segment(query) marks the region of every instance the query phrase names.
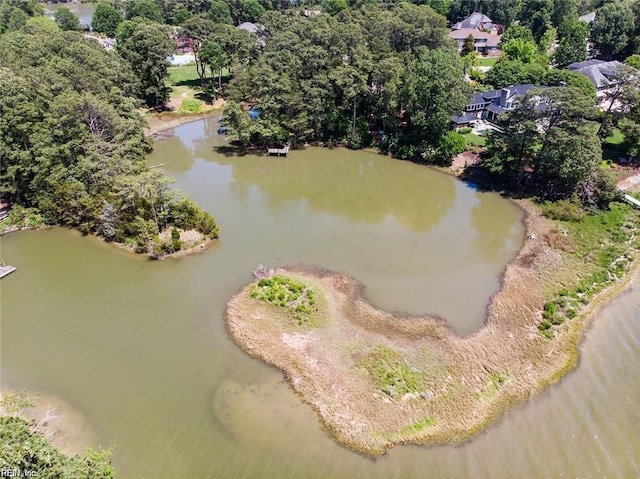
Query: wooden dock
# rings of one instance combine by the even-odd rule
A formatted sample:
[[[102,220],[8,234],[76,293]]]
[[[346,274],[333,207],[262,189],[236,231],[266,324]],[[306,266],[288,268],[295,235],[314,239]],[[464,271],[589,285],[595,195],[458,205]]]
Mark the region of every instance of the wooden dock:
[[[288,156],[289,151],[290,149],[289,145],[288,145],[283,148],[269,148],[268,151],[268,155],[271,156]]]
[[[625,194],[624,197],[626,201],[630,203],[636,205],[634,206],[640,207],[640,201],[627,194]]]
[[[15,271],[17,268],[13,266],[8,265],[4,265],[4,262],[0,267],[0,278],[2,278]]]

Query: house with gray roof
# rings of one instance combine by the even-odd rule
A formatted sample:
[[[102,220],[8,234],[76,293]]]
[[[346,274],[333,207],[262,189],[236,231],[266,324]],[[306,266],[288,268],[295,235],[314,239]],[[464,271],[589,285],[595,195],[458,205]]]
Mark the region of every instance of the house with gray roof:
[[[513,85],[500,89],[487,91],[475,94],[471,100],[466,106],[464,111],[460,114],[451,116],[454,129],[458,129],[468,126],[478,120],[486,120],[490,122],[495,122],[500,115],[516,108],[520,98],[524,97],[535,85],[530,84],[521,84],[517,85]],[[545,98],[541,98],[538,103],[538,108],[543,109],[546,102]]]
[[[598,91],[606,90],[617,84],[616,76],[618,69],[623,65],[617,61],[589,60],[581,62],[576,62],[568,65],[567,69],[585,75],[596,87]]]
[[[494,28],[494,24],[492,20],[487,16],[479,12],[473,12],[472,14],[463,20],[453,25],[452,30],[469,29],[469,28],[478,30],[482,29],[486,29],[490,30]]]
[[[595,21],[596,13],[597,12],[593,11],[579,17],[578,20],[589,24],[590,26]]]

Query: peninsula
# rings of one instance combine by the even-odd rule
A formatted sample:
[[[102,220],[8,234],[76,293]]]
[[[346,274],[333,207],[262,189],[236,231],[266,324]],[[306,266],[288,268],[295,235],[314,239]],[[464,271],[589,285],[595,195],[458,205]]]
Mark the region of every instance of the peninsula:
[[[241,290],[228,303],[226,313],[227,330],[244,351],[282,370],[292,388],[315,409],[324,424],[342,445],[376,457],[395,444],[413,443],[433,445],[466,441],[491,424],[510,407],[557,380],[577,364],[577,346],[596,306],[623,288],[622,277],[630,270],[639,245],[631,219],[639,217],[635,210],[617,203],[607,218],[617,217],[623,224],[623,253],[602,233],[600,248],[592,243],[591,257],[617,252],[603,270],[585,256],[589,227],[586,223],[575,223],[568,234],[565,223],[548,220],[531,202],[519,202],[525,211],[526,241],[516,258],[505,268],[501,290],[490,300],[485,326],[470,337],[457,337],[441,318],[427,316],[415,317],[382,311],[367,303],[360,283],[341,274],[312,269],[286,268],[267,273]],[[576,261],[588,261],[588,268],[575,269]]]

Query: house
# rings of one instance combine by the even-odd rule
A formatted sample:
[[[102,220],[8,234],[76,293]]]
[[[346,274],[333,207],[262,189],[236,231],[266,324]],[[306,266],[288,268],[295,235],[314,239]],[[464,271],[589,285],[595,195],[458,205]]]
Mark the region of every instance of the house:
[[[176,39],[176,53],[181,54],[193,53],[193,48],[194,46],[192,38],[185,36],[178,36]]]
[[[520,84],[510,86],[496,90],[491,90],[475,94],[461,114],[452,116],[452,122],[455,130],[472,125],[474,121],[483,120],[491,122],[495,122],[500,115],[513,109],[517,106],[519,99],[535,86],[531,84]],[[540,109],[544,108],[546,102],[544,98],[540,98],[538,104]]]
[[[576,62],[568,65],[567,69],[584,75],[595,85],[598,92],[601,92],[616,85],[617,81],[616,76],[618,69],[623,65],[617,61],[588,60],[581,62]]]
[[[457,41],[458,47],[458,51],[462,51],[465,40],[470,35],[473,37],[475,50],[478,53],[489,56],[495,56],[501,53],[499,46],[501,39],[501,35],[470,28],[465,28],[461,29],[455,30],[449,33],[449,37]]]
[[[497,55],[501,52],[498,47],[503,29],[501,25],[494,24],[492,20],[485,15],[478,12],[473,12],[470,16],[452,26],[452,30],[449,34],[449,37],[457,41],[458,47],[458,52],[462,50],[466,37],[473,36],[475,51],[484,55]]]
[[[497,26],[490,18],[483,14],[478,12],[473,12],[470,16],[452,26],[452,30],[470,29],[481,30],[485,30],[490,31],[496,29],[497,31]]]
[[[265,45],[268,34],[267,30],[265,26],[261,24],[249,22],[244,22],[239,25],[236,28],[247,31],[253,34],[257,37],[258,43],[263,46]]]

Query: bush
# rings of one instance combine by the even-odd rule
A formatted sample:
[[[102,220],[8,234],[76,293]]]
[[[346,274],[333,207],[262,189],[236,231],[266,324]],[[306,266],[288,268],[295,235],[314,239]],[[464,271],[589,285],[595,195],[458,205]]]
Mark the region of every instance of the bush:
[[[544,307],[543,314],[544,319],[549,319],[553,317],[557,311],[557,305],[553,302],[547,302]]]
[[[458,133],[462,134],[462,135],[470,133],[472,130],[472,128],[470,127],[464,127],[459,129],[458,128]]]
[[[200,100],[196,99],[184,99],[181,104],[178,113],[181,114],[197,114],[202,112],[204,103]]]
[[[180,232],[174,227],[171,231],[171,235],[172,245],[174,251],[179,251],[181,248],[180,236]]]
[[[547,202],[542,205],[542,211],[544,216],[550,219],[554,220],[576,222],[580,221],[584,218],[586,213],[576,201],[560,200],[555,202]]]

